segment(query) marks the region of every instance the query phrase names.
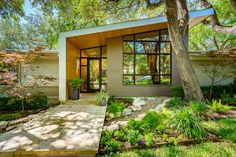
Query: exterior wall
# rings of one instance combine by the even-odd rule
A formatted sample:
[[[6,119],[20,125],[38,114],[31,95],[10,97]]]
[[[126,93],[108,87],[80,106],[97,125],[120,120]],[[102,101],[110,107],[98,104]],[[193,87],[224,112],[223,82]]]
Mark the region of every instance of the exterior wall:
[[[112,38],[107,41],[107,88],[108,92],[110,95],[123,96],[159,96],[157,95],[165,96],[169,95],[171,85],[123,85],[123,79],[122,81],[123,71],[123,46],[122,48],[123,42],[122,37],[117,37],[119,38]],[[177,67],[174,65],[176,64],[175,57],[176,56],[172,55],[172,85],[180,85],[181,83],[178,73]]]
[[[202,65],[207,64],[214,65],[216,61],[217,60],[215,60],[211,58],[206,60],[200,59],[202,60],[196,60],[192,59],[191,61],[194,68],[196,74],[198,78],[199,82],[201,86],[207,86],[211,84],[211,80],[204,71],[204,66]],[[231,78],[226,79],[221,82],[217,83],[221,85],[232,83],[233,83],[234,78],[233,77]],[[224,72],[231,70],[232,72],[232,67],[230,66],[224,66]],[[236,70],[236,67],[234,67],[235,68]]]
[[[23,73],[22,79],[23,83],[30,79],[31,76],[36,75],[45,75],[54,77],[56,80],[51,82],[47,85],[38,87],[37,86],[36,91],[44,92],[46,95],[51,96],[58,97],[58,88],[59,82],[58,84],[59,77],[58,58],[57,54],[45,54],[43,57],[34,61],[33,61],[32,65],[35,67],[34,70],[26,70],[23,66],[22,71],[22,75]]]

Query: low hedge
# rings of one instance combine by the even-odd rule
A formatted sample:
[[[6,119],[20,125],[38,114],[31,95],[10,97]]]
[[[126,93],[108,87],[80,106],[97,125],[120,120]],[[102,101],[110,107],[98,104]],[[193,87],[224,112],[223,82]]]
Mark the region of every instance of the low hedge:
[[[229,84],[227,85],[217,85],[213,87],[213,91],[212,96],[213,99],[221,98],[221,96],[225,90],[225,93],[230,95],[231,96],[236,95],[236,84]],[[171,96],[175,97],[179,97],[184,98],[184,92],[182,86],[177,86],[179,87],[175,87],[171,88]],[[205,98],[209,98],[210,88],[212,87],[208,86],[205,86],[201,87],[201,89]]]
[[[44,94],[40,92],[36,93],[33,93],[29,98],[24,100],[23,102],[24,104],[25,110],[29,110],[42,109],[48,108],[48,103],[47,96]],[[5,96],[1,96],[0,99],[0,111],[20,111],[22,109],[21,106],[22,101],[15,97]]]

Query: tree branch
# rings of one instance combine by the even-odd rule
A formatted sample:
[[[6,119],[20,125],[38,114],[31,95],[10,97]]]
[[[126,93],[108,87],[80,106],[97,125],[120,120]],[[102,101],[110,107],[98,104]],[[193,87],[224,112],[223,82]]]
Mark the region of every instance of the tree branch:
[[[236,1],[234,0],[229,0],[233,8],[236,10]]]
[[[228,26],[223,26],[220,24],[215,10],[214,11],[214,15],[211,16],[211,25],[214,30],[219,33],[226,34],[236,34],[236,25],[230,27]],[[212,8],[214,9],[212,5],[206,0],[200,0],[203,6],[203,7],[208,8]],[[231,4],[234,3],[232,4],[236,4],[235,0],[230,0]]]

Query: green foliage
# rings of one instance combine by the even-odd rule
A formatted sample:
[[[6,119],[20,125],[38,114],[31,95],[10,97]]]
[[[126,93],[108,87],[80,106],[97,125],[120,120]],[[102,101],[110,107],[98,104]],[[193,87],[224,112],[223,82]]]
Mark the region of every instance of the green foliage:
[[[126,131],[127,133],[128,142],[132,145],[135,145],[138,139],[140,139],[141,134],[140,134],[138,130],[128,130]]]
[[[212,102],[211,106],[209,108],[213,111],[219,113],[224,113],[230,110],[231,107],[227,106],[228,105],[223,105],[221,102],[221,100],[218,101],[213,99]]]
[[[234,97],[232,96],[236,94],[236,84],[230,84],[226,85],[217,85],[213,87],[213,93],[212,98],[214,99],[221,98],[222,92],[223,91],[225,91],[225,93],[230,95],[230,97]],[[179,86],[180,87],[175,87],[171,88],[171,96],[176,97],[184,98],[184,93],[183,88]],[[212,87],[208,86],[203,86],[205,87],[201,87],[201,89],[205,98],[209,98],[210,88]]]
[[[106,131],[103,131],[101,136],[100,143],[102,145],[106,145],[107,141],[111,140],[113,137],[113,132],[108,130],[104,130]]]
[[[49,107],[48,103],[47,102],[47,96],[44,94],[40,92],[36,92],[38,93],[33,93],[29,98],[24,100],[23,102],[26,110],[44,109]],[[0,97],[0,111],[17,111],[21,110],[21,100],[15,97],[9,97],[3,96],[5,97]]]
[[[206,130],[201,123],[201,121],[191,113],[188,109],[184,108],[183,108],[176,113],[174,117],[171,121],[171,125],[172,129],[177,130],[184,134],[186,136],[190,138],[202,138],[206,136],[207,135],[207,131]]]
[[[23,116],[21,112],[16,112],[16,113],[2,114],[0,114],[0,121],[9,121],[21,118]]]
[[[127,128],[134,130],[139,130],[140,133],[147,133],[152,132],[158,129],[160,130],[158,131],[163,131],[167,128],[163,126],[166,124],[164,123],[167,118],[167,116],[166,115],[162,113],[158,113],[154,111],[149,111],[140,121],[132,119],[128,121]]]
[[[126,132],[125,134],[124,130],[118,130],[114,131],[114,138],[119,140],[120,141],[126,141],[127,139]]]
[[[171,90],[171,96],[174,97],[184,98],[184,91],[182,87],[180,86],[176,86],[178,87],[172,87]]]
[[[227,93],[224,91],[221,95],[221,99],[223,104],[228,104],[229,105],[236,106],[236,94],[234,95],[230,95],[232,94]]]
[[[144,137],[145,144],[148,146],[153,146],[154,144],[153,137],[154,139],[154,133],[151,132],[151,133],[146,134]]]
[[[70,80],[69,81],[69,86],[73,89],[80,88],[80,87],[84,81],[82,79],[78,78]]]
[[[107,111],[114,114],[115,116],[119,115],[117,114],[123,111],[125,107],[123,103],[113,103],[111,104],[107,107]]]
[[[34,93],[29,97],[30,98],[26,100],[26,108],[35,109],[46,109],[48,106],[47,94],[46,96],[45,94],[41,92],[36,92],[38,93]]]
[[[204,102],[198,101],[192,101],[194,102],[190,102],[190,105],[193,112],[198,116],[203,116],[206,112],[208,108],[208,104]]]
[[[167,102],[166,107],[176,109],[181,108],[186,105],[185,104],[184,100],[182,100],[182,99],[178,97],[173,97],[175,98],[171,98],[169,102]]]
[[[99,104],[103,103],[104,99],[105,101],[108,100],[109,96],[107,92],[103,90],[99,91],[101,92],[96,93],[96,103]]]

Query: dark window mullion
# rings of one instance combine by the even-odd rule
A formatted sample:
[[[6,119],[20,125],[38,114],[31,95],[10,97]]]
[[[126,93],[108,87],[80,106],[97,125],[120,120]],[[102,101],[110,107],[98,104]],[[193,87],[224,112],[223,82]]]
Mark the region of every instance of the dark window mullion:
[[[161,84],[161,75],[160,77],[161,71],[161,65],[160,67],[161,63],[161,54],[160,56],[161,48],[161,32],[159,29],[159,55],[158,53],[159,57],[159,84]]]
[[[134,43],[133,41],[134,45],[133,44],[134,48],[134,53],[133,51],[134,55],[133,58],[134,56],[134,60],[133,71],[134,71],[133,74],[133,81],[135,82],[133,82],[135,86],[136,82],[135,78],[136,72],[136,48],[135,35],[133,35],[133,37]]]

